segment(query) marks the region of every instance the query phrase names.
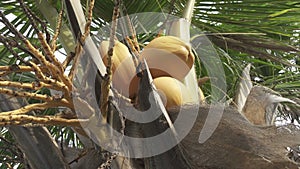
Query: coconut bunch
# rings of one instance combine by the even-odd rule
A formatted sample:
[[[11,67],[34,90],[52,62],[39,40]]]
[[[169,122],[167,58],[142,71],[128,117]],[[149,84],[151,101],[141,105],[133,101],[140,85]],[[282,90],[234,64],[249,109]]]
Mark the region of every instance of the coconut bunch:
[[[191,90],[183,83],[185,78],[193,66],[195,58],[193,54],[190,46],[177,37],[171,36],[163,36],[154,39],[146,46],[140,54],[141,60],[145,59],[149,67],[153,80],[153,82],[167,110],[186,104],[192,103],[193,101]],[[137,95],[139,84],[139,79],[137,76],[136,68],[129,50],[126,45],[118,41],[116,41],[113,52],[112,61],[112,74],[113,72],[112,83],[113,87],[126,97],[135,100]],[[100,45],[99,49],[103,62],[107,67],[107,54],[109,42],[104,40]],[[204,95],[199,87],[199,95],[200,101],[204,101]]]

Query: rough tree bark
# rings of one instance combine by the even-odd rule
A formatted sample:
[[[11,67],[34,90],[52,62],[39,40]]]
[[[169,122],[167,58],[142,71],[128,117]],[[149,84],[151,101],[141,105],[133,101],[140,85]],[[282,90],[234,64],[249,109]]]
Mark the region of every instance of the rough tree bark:
[[[297,164],[289,160],[286,155],[287,155],[286,147],[292,147],[300,144],[300,130],[292,126],[288,127],[277,127],[273,126],[263,127],[255,126],[251,124],[246,120],[234,109],[226,109],[216,131],[214,133],[205,143],[201,144],[198,143],[199,132],[200,132],[204,123],[208,112],[208,108],[201,108],[196,122],[193,128],[188,135],[182,142],[182,144],[186,153],[185,154],[194,168],[213,169],[213,168],[236,169],[255,169],[259,168],[270,169],[290,168],[291,169],[300,167],[300,164]]]
[[[202,169],[255,169],[259,168],[270,169],[281,169],[285,168],[292,169],[297,169],[300,165],[300,164],[292,161],[287,156],[287,152],[286,147],[292,147],[300,144],[300,130],[293,126],[278,127],[272,126],[265,127],[255,126],[251,124],[240,115],[235,109],[229,108],[225,109],[223,116],[216,130],[210,138],[205,143],[201,144],[198,141],[200,132],[205,122],[209,109],[208,107],[201,107],[194,127],[178,146],[160,155],[145,159],[131,159],[119,157],[112,162],[111,168],[116,169],[142,169],[146,168],[157,169],[189,168]],[[86,159],[90,161],[99,161],[99,156],[96,158],[89,156],[89,158],[85,157],[84,159],[79,159],[78,163],[82,162]],[[196,110],[192,108],[184,109],[182,113],[189,113]],[[152,125],[153,129],[157,128],[158,123],[156,122],[147,125],[148,129]],[[90,164],[85,165],[85,168],[95,168]],[[176,117],[176,113],[171,113],[174,120]],[[171,164],[168,166],[164,165],[166,164]]]
[[[293,126],[278,127],[272,126],[265,127],[255,126],[251,124],[239,113],[235,109],[229,108],[225,110],[222,118],[217,128],[213,134],[205,143],[201,144],[198,141],[200,132],[204,124],[209,111],[209,107],[201,107],[194,127],[179,145],[180,151],[178,151],[178,147],[175,147],[167,152],[152,158],[157,160],[157,163],[149,167],[147,164],[136,168],[151,168],[155,165],[154,169],[179,168],[212,169],[255,169],[259,168],[270,169],[283,169],[281,168],[297,169],[300,165],[288,159],[286,147],[293,147],[300,144],[300,130]],[[184,109],[182,113],[191,113],[191,111],[198,111],[192,108]],[[182,159],[186,159],[189,166],[185,164],[178,164],[179,162],[183,162]],[[160,165],[165,163],[174,164],[169,167]],[[171,113],[174,120],[176,117],[176,113]],[[170,160],[163,163],[159,160]]]

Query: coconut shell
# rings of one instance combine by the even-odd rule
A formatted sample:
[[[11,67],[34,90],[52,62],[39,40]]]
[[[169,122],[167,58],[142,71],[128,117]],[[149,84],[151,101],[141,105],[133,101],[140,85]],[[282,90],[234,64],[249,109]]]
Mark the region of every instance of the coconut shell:
[[[142,57],[146,59],[151,72],[153,78],[165,76],[173,77],[179,80],[183,80],[188,73],[192,67],[194,63],[194,56],[189,45],[184,42],[178,38],[173,36],[163,36],[157,38],[153,40],[146,46],[141,54]]]
[[[158,77],[153,80],[153,82],[157,89],[159,94],[161,97],[167,110],[181,106],[190,102],[191,100],[189,92],[190,94],[190,92],[186,86],[183,83],[176,79],[171,77]]]
[[[131,55],[127,47],[127,46],[122,43],[118,41],[115,41],[115,45],[113,49],[112,62],[112,72],[115,72],[116,68],[117,69],[124,59],[131,57]],[[109,41],[102,41],[99,47],[99,51],[103,61],[106,66],[108,65],[108,55]]]
[[[113,87],[126,97],[133,98],[136,96],[138,85],[138,78],[136,78],[136,70],[129,51],[126,45],[118,41],[115,41],[115,45],[113,49],[112,64],[112,70],[113,76],[112,81]],[[99,49],[99,51],[102,57],[102,59],[106,67],[108,65],[107,54],[109,43],[109,41],[104,41],[100,44]]]

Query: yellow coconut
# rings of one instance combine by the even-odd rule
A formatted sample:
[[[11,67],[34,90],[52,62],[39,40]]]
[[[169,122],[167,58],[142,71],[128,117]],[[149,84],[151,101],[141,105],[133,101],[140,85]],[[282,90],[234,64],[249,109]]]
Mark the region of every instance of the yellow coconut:
[[[127,46],[122,43],[118,41],[115,41],[115,45],[113,49],[112,62],[112,72],[115,72],[116,68],[117,69],[124,59],[131,57],[131,55],[127,47]],[[102,57],[102,59],[105,65],[107,66],[108,64],[108,54],[107,54],[109,46],[109,41],[102,41],[99,47],[99,51]]]
[[[194,56],[189,45],[184,42],[178,38],[173,36],[163,36],[157,38],[153,40],[146,46],[141,54],[142,57],[146,59],[151,72],[153,78],[164,76],[168,76],[173,77],[179,80],[183,80],[192,67],[194,63]]]
[[[191,100],[190,96],[190,92],[186,86],[180,81],[174,78],[170,77],[158,77],[153,80],[153,82],[157,89],[159,94],[161,97],[167,110],[181,106],[185,104],[188,104]]]
[[[113,49],[112,62],[112,71],[113,75],[112,82],[114,88],[115,88],[126,97],[133,98],[136,96],[138,85],[138,80],[136,77],[136,70],[129,51],[126,45],[118,41],[115,41],[115,45]],[[106,67],[108,65],[108,61],[107,58],[108,54],[107,53],[109,45],[109,41],[104,41],[100,44],[99,49],[99,51],[102,57],[102,59]]]

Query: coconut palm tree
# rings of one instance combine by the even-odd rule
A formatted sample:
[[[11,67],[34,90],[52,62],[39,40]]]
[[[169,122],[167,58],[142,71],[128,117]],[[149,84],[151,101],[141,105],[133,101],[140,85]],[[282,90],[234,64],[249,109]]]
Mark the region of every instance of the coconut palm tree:
[[[21,0],[4,0],[0,2],[1,12],[0,59],[1,113],[0,117],[1,131],[0,139],[1,153],[0,166],[6,168],[105,168],[110,166],[114,168],[250,168],[296,167],[298,148],[291,147],[299,143],[300,138],[285,132],[280,136],[276,136],[277,129],[273,126],[266,130],[252,125],[234,110],[226,109],[223,117],[216,131],[208,142],[203,145],[197,144],[198,136],[208,114],[207,106],[200,110],[196,125],[180,145],[162,154],[153,157],[134,159],[118,156],[118,154],[107,152],[83,131],[80,124],[85,123],[86,119],[74,113],[74,101],[71,91],[77,56],[79,59],[81,52],[85,52],[92,57],[96,55],[96,66],[101,67],[95,77],[104,76],[106,69],[99,56],[98,52],[94,53],[100,39],[104,38],[103,27],[114,20],[115,2],[110,0],[96,1],[89,1],[29,0],[25,2]],[[259,0],[227,1],[200,1],[196,0],[191,25],[202,32],[190,32],[197,37],[205,36],[220,58],[226,80],[227,88],[222,91],[226,101],[234,98],[239,85],[242,70],[251,62],[252,66],[250,73],[253,83],[269,87],[287,98],[299,103],[300,74],[299,69],[299,23],[300,3],[296,1],[277,0],[273,1]],[[123,0],[118,3],[120,17],[143,12],[156,12],[168,14],[181,18],[186,10],[187,1],[164,0],[132,1]],[[197,78],[210,76],[212,82],[207,82],[201,85],[208,104],[213,103],[215,99],[211,92],[213,78],[200,57],[200,61],[196,59],[195,70]],[[114,124],[116,128],[128,134],[135,134],[136,124],[118,119]],[[139,47],[144,48],[157,34],[142,34],[136,36]],[[288,113],[290,120],[299,121],[299,107],[291,104],[282,108],[294,113]],[[144,126],[147,137],[159,133],[165,126],[161,127],[155,123],[159,127],[148,129]],[[293,163],[284,158],[286,146],[290,146],[288,153]],[[128,30],[130,26],[118,25],[120,29]],[[96,85],[106,86],[102,81],[96,80]],[[144,27],[155,24],[156,20],[150,21]],[[86,65],[94,60],[88,60],[78,66]],[[63,63],[55,59],[58,55],[62,58]],[[105,132],[100,134],[103,140],[106,136]],[[135,53],[129,45],[130,53]],[[104,96],[96,96],[98,101]],[[268,140],[275,137],[273,141]],[[280,116],[285,117],[286,113]]]

